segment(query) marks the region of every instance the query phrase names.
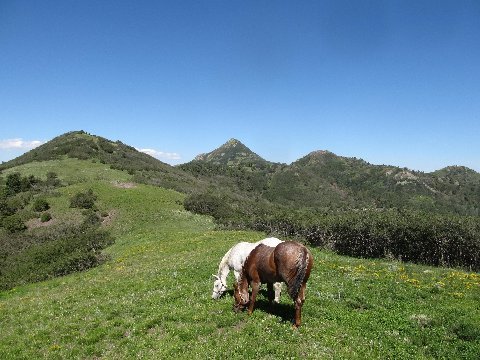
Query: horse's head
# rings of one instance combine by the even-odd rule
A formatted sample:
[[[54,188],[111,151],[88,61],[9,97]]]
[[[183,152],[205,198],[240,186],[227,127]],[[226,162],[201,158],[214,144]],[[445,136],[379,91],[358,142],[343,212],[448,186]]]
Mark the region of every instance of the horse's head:
[[[236,282],[234,284],[234,297],[235,301],[234,306],[234,312],[238,312],[244,309],[249,302],[249,299],[248,286],[244,286],[240,285]]]
[[[212,276],[215,278],[215,279],[213,287],[212,298],[213,299],[218,299],[227,289],[227,288],[226,284],[223,283],[219,276],[215,275]]]

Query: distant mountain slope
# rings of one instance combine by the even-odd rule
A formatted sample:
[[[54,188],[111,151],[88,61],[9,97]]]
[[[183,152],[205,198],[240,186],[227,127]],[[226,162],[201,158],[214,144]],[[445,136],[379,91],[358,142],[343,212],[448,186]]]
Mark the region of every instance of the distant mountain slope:
[[[114,142],[80,131],[73,131],[57,137],[15,159],[0,165],[0,170],[35,161],[41,161],[68,157],[108,164],[113,168],[127,171],[134,176],[135,181],[174,189],[188,194],[207,192],[218,194],[228,202],[247,201],[253,207],[258,206],[259,202],[292,208],[306,208],[314,210],[378,208],[407,208],[432,212],[480,215],[480,174],[463,166],[452,166],[430,173],[417,172],[393,166],[373,165],[361,159],[338,156],[328,151],[314,151],[289,165],[270,162],[262,158],[236,139],[232,139],[213,151],[198,156],[191,162],[173,167],[118,141]]]
[[[296,208],[306,207],[319,209],[346,208],[388,208],[392,207],[407,208],[436,212],[476,215],[480,213],[480,175],[469,168],[453,166],[431,173],[418,172],[393,166],[373,165],[361,159],[342,157],[328,151],[314,151],[289,165],[271,163],[265,160],[258,162],[256,166],[248,166],[244,158],[252,157],[256,159],[255,154],[244,145],[234,139],[212,152],[200,155],[195,160],[180,167],[198,178],[224,184],[232,184],[252,197],[260,197],[270,202]]]

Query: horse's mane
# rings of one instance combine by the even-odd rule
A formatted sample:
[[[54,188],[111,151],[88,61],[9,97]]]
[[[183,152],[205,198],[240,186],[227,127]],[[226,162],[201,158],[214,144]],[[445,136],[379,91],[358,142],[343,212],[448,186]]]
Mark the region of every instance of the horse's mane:
[[[234,247],[230,248],[227,252],[223,257],[219,265],[219,271],[221,267],[225,266],[226,262],[227,263],[230,256],[231,252],[233,248]]]
[[[246,277],[246,270],[245,272],[247,261],[249,260],[250,254],[249,254],[245,260],[244,264],[242,266],[242,270],[241,270],[238,282],[238,286],[239,285],[243,282],[247,280]]]
[[[217,275],[220,277],[224,275],[223,274],[225,271],[225,267],[227,276],[228,274],[229,269],[228,264],[227,265],[233,247],[231,247],[223,257],[220,263],[219,264],[218,271]],[[224,280],[223,278],[222,280]],[[226,276],[225,277],[226,279]]]

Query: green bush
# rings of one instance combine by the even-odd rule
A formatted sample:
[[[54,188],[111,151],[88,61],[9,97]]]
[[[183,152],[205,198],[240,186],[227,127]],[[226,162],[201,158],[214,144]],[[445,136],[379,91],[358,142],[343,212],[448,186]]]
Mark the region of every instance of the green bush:
[[[193,194],[187,197],[184,202],[184,206],[186,210],[205,215],[210,215],[217,219],[227,219],[233,215],[232,209],[226,200],[212,194],[205,193],[203,194]]]
[[[42,198],[37,198],[34,202],[32,207],[34,211],[38,212],[42,212],[47,210],[51,207],[50,206],[46,200]]]
[[[50,186],[55,187],[60,186],[61,183],[59,179],[58,180],[58,175],[54,172],[48,172],[46,176],[47,177],[46,184],[48,186]]]
[[[2,221],[2,225],[5,229],[11,233],[14,233],[22,231],[26,229],[26,226],[24,222],[21,217],[17,214],[15,214],[8,216],[4,217]]]
[[[83,224],[87,226],[97,226],[101,223],[101,219],[93,209],[86,209],[83,214],[85,217],[83,221]]]
[[[39,179],[36,178],[32,175],[23,177],[18,173],[12,173],[7,176],[6,185],[6,190],[9,195],[17,194],[21,192],[25,192],[31,189],[35,185],[39,183]]]
[[[315,212],[307,209],[295,210],[270,205],[266,206],[246,201],[235,203],[236,207],[231,202],[210,194],[188,196],[184,203],[185,208],[190,211],[213,216],[218,224],[236,228],[248,228],[284,237],[302,238],[313,245],[329,249],[341,254],[357,257],[374,258],[394,257],[399,260],[437,266],[462,267],[476,271],[480,270],[480,216],[441,215],[409,210],[380,210],[376,209],[368,210],[334,211]]]
[[[96,195],[93,193],[92,189],[87,190],[89,191],[84,192],[80,192],[76,194],[71,198],[70,203],[70,207],[75,208],[90,209],[94,208],[96,199],[97,199]]]
[[[22,188],[22,184],[21,177],[20,173],[14,173],[7,176],[6,184],[6,188],[9,195],[14,194],[21,192]]]
[[[1,199],[0,197],[0,217],[2,217],[9,216],[14,214],[16,210],[13,208],[8,200],[9,199]]]
[[[44,213],[42,213],[40,218],[42,223],[47,222],[52,219],[52,217],[50,213],[46,212]]]
[[[20,233],[7,236],[0,234],[0,290],[6,290],[25,283],[40,281],[50,278],[88,269],[105,261],[106,257],[100,251],[115,241],[107,231],[100,231],[94,228],[86,226],[63,226],[57,228],[53,228],[39,234],[28,234]]]

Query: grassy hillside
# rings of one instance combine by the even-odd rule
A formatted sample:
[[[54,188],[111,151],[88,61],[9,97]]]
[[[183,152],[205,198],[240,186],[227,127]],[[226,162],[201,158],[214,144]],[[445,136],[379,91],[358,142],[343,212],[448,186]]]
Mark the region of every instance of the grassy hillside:
[[[88,160],[94,164],[101,164],[108,168],[125,171],[131,175],[135,175],[137,181],[174,189],[184,192],[189,192],[194,188],[200,187],[200,182],[187,173],[175,168],[133,148],[119,141],[113,141],[81,131],[72,131],[59,136],[36,148],[10,161],[0,164],[0,171],[7,171],[13,167],[46,162],[55,160],[68,159]]]
[[[132,170],[142,169],[143,170],[164,170],[171,167],[170,166],[119,141],[114,142],[99,136],[92,135],[82,131],[72,131],[59,136],[36,148],[16,158],[1,165],[0,169],[27,164],[35,161],[38,162],[49,160],[55,160],[64,157],[81,159],[82,160],[96,160],[103,163],[111,165],[119,169]]]
[[[315,266],[309,281],[302,326],[296,331],[292,329],[290,321],[293,313],[291,302],[284,293],[280,305],[270,309],[262,293],[253,316],[232,312],[233,300],[230,293],[218,301],[211,300],[212,275],[224,253],[236,242],[258,240],[266,235],[257,232],[216,230],[210,218],[185,212],[182,205],[185,195],[158,187],[131,183],[131,175],[91,161],[68,159],[26,165],[11,170],[41,176],[54,168],[66,186],[60,189],[60,196],[52,197],[52,211],[57,211],[57,216],[68,216],[67,195],[91,188],[97,194],[99,207],[112,215],[107,225],[117,240],[107,250],[111,260],[91,270],[35,284],[22,286],[0,293],[0,359],[43,358],[59,359],[70,358],[100,359],[159,358],[307,358],[337,359],[342,358],[451,358],[477,359],[480,348],[480,275],[452,269],[425,267],[397,262],[361,260],[340,256],[313,248]]]

